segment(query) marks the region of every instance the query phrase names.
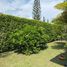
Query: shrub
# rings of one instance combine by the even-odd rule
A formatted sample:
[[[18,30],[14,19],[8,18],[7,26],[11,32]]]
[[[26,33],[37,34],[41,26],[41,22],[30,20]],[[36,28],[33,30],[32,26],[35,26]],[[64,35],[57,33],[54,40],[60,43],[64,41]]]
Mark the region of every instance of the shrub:
[[[63,38],[63,39],[67,40],[67,34],[63,34],[63,30],[64,32],[63,28],[63,24],[61,25],[59,25],[55,23],[52,24],[48,23],[44,23],[40,21],[27,19],[23,18],[16,17],[8,15],[0,14],[0,52],[8,51],[12,50],[16,50],[23,53],[27,54],[27,53],[31,54],[32,53],[36,53],[40,51],[38,50],[44,49],[46,47],[46,43],[48,42],[55,41],[55,40]]]
[[[9,36],[11,32],[13,32],[17,29],[18,30],[22,29],[23,25],[26,24],[34,26],[43,27],[44,27],[44,24],[46,27],[46,23],[42,23],[41,21],[33,20],[22,18],[17,17],[9,15],[1,14],[0,15],[0,52],[12,50],[14,49],[14,46],[11,44],[9,44],[10,40],[11,39],[7,36]]]
[[[65,40],[67,40],[67,33],[65,34],[63,34],[62,38]]]
[[[13,50],[13,45],[9,44],[9,33],[0,33],[1,34],[0,37],[0,52],[4,52],[8,51]]]
[[[10,36],[11,40],[10,38],[10,44],[13,44],[15,49],[20,52],[27,54],[35,53],[39,52],[39,50],[46,48],[46,43],[48,42],[49,36],[48,35],[44,33],[45,28],[41,27],[33,26],[29,25],[25,25],[24,24],[23,29],[19,30],[17,30],[11,33]]]

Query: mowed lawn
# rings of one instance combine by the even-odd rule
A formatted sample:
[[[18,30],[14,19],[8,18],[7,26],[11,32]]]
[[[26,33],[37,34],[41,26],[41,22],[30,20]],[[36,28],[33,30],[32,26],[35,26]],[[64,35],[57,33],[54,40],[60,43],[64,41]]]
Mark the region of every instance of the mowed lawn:
[[[51,47],[55,45],[55,44],[53,41],[52,43],[48,43],[48,48],[45,50],[41,51],[37,54],[35,54],[28,56],[22,54],[12,53],[14,52],[4,54],[4,55],[3,57],[0,53],[0,67],[64,67],[62,65],[52,62],[51,59],[52,59],[58,55],[64,52],[63,49],[55,49]]]

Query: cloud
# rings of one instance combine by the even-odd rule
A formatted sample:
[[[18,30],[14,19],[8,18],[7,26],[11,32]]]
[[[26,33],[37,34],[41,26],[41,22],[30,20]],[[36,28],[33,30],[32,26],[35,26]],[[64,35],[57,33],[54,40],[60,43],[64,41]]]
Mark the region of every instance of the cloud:
[[[35,0],[0,0],[0,12],[13,15],[18,16],[29,18],[32,18],[32,13],[33,1]],[[54,5],[58,3],[64,1],[62,0],[41,0],[41,6],[42,14],[42,18],[44,15],[45,18],[50,20],[56,16],[56,15],[60,13],[60,11],[54,8]]]

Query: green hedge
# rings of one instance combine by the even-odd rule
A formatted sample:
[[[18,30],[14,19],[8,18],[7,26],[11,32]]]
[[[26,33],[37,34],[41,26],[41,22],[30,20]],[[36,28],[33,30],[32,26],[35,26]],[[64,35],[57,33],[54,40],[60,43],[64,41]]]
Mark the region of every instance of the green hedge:
[[[41,48],[45,48],[44,47],[47,42],[50,42],[56,39],[57,35],[56,34],[55,28],[54,30],[53,25],[48,23],[36,20],[34,20],[22,18],[17,17],[9,15],[1,14],[0,15],[0,52],[1,52],[17,49],[16,47],[15,49],[15,44],[16,44],[20,46],[20,42],[22,46],[23,43],[21,43],[22,40],[28,44],[29,41],[29,47],[31,44],[30,43],[32,42],[32,46],[33,45],[36,39],[36,44],[38,45],[39,44],[39,46],[41,47],[37,48],[35,45],[35,49],[33,46],[32,49],[31,52],[30,50],[27,46],[26,44],[25,47],[26,45],[25,49],[23,50],[19,50],[19,51],[27,53],[26,50],[27,52],[27,48],[28,49],[28,53],[32,52],[30,53],[35,53],[38,52]],[[30,33],[30,31],[32,35],[28,36],[26,40],[24,38],[26,33],[27,34]],[[34,42],[31,41],[30,40],[27,42],[25,41],[30,38],[34,38],[33,39]],[[12,41],[11,40],[15,39],[16,42],[12,43],[14,42]],[[15,35],[16,33],[20,35],[19,36]],[[39,41],[35,38],[37,37],[40,41]],[[21,42],[20,40],[17,40],[19,39],[21,38]],[[33,52],[33,47],[35,51]],[[20,36],[21,31],[22,33]],[[42,44],[40,44],[39,43],[41,43],[42,41]],[[19,38],[17,39],[15,37]],[[43,29],[45,30],[42,30]],[[12,37],[9,37],[10,36]]]
[[[33,26],[29,25],[25,25],[24,24],[23,29],[14,31],[13,33],[12,31],[9,37],[9,44],[13,44],[15,51],[16,49],[18,53],[19,52],[27,54],[36,53],[45,48],[46,48],[46,43],[48,42],[49,36],[48,35],[44,33],[45,28],[41,27]]]

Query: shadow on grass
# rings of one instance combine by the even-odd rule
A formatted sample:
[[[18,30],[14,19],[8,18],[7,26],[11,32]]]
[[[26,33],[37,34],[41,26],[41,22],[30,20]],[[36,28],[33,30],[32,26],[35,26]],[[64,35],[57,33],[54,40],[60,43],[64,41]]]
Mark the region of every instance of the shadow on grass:
[[[55,42],[55,45],[50,47],[54,48],[52,49],[64,49],[65,43],[66,42]]]
[[[26,55],[38,54],[39,52],[47,49],[49,47],[47,45],[45,46],[39,46],[38,48],[34,50],[35,49],[29,49],[31,50],[28,49],[27,51],[27,49],[23,51],[23,49],[21,49],[21,47],[18,49],[14,50],[14,53]],[[38,49],[39,47],[40,47],[40,49]]]
[[[67,67],[67,61],[63,60],[60,60],[59,57],[60,56],[65,53],[61,53],[63,54],[60,54],[57,56],[51,59],[50,61],[54,63],[58,64],[62,66]]]
[[[3,58],[8,56],[12,54],[12,52],[3,52],[5,53],[0,53],[0,58]]]

